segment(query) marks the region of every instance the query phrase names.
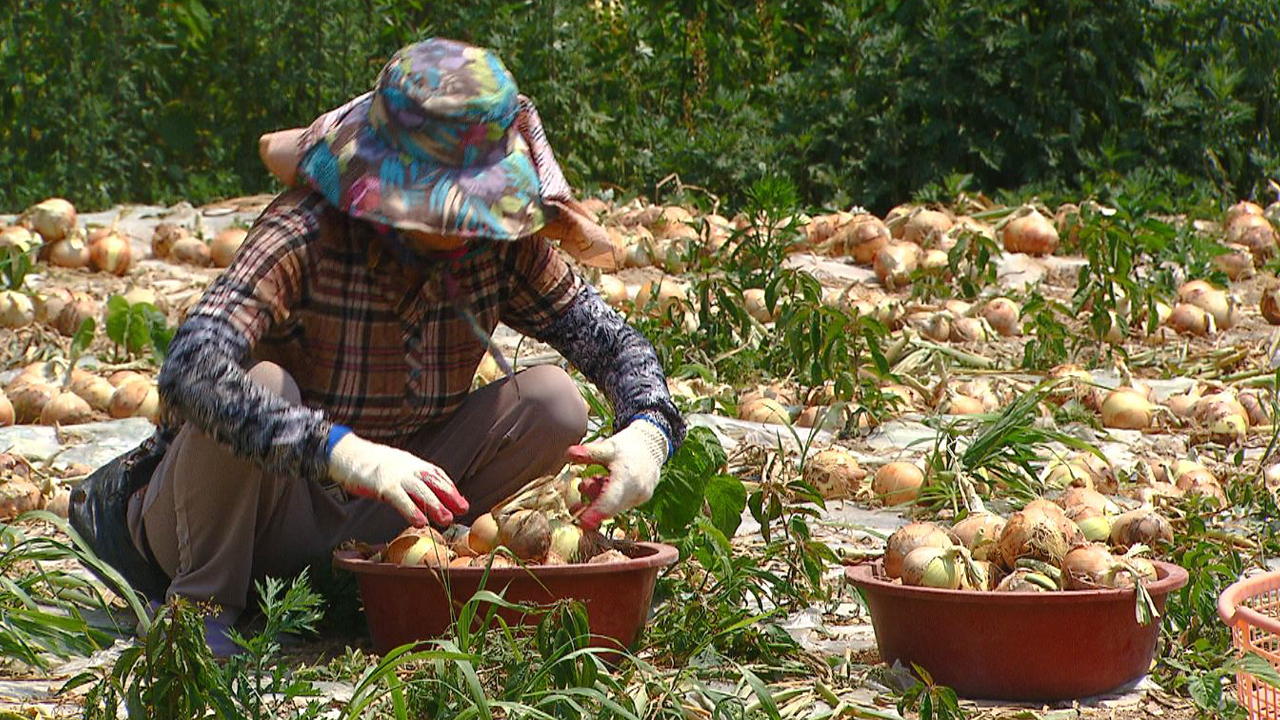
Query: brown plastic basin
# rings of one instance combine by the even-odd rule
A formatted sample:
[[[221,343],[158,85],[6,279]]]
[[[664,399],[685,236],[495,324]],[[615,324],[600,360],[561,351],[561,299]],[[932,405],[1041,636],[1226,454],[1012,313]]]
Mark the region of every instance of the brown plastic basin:
[[[657,543],[638,543],[628,551],[630,559],[613,563],[491,568],[484,588],[502,595],[508,602],[546,604],[565,599],[575,599],[584,603],[595,647],[626,648],[636,639],[647,618],[659,569],[679,559],[675,547]],[[371,562],[354,551],[335,551],[334,566],[355,573],[368,621],[373,648],[379,655],[405,644],[440,636],[450,628],[458,610],[480,590],[485,568],[455,568],[403,567],[392,563]],[[538,616],[504,608],[497,611],[509,624],[535,623]]]
[[[1142,626],[1136,622],[1134,590],[1107,590],[1048,593],[996,593],[897,586],[884,578],[880,561],[845,568],[847,578],[865,594],[881,656],[887,663],[918,664],[938,683],[952,687],[960,696],[977,699],[1047,702],[1076,699],[1102,694],[1138,679],[1149,670],[1159,632],[1159,621]],[[1162,614],[1168,594],[1186,584],[1188,573],[1178,565],[1154,560],[1159,579],[1145,586]]]

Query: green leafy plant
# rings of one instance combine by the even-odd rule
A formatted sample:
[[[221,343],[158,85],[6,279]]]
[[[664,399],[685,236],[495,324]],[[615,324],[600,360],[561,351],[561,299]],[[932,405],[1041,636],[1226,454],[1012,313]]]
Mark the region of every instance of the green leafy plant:
[[[913,663],[912,668],[919,679],[915,685],[905,691],[896,706],[900,714],[909,711],[917,712],[920,720],[964,720],[967,716],[959,704],[959,700],[954,690],[948,687],[936,684],[929,673]]]
[[[33,234],[34,240],[30,242],[24,240],[20,242],[14,240],[0,245],[0,290],[17,290],[21,288],[28,273],[35,267],[39,250],[42,244],[38,235]]]
[[[163,361],[176,329],[169,327],[165,315],[149,303],[130,303],[122,296],[116,295],[108,300],[105,318],[104,329],[107,336],[115,345],[117,352],[122,351],[128,357],[136,357],[150,349],[157,364]]]

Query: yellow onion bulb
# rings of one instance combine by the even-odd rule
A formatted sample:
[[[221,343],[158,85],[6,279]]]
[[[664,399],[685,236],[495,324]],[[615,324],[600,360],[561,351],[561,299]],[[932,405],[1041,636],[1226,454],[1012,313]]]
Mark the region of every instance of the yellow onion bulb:
[[[904,462],[891,462],[878,469],[873,477],[872,492],[888,506],[900,505],[913,502],[919,495],[920,490],[924,483],[924,472],[912,463]]]
[[[1104,427],[1117,429],[1136,430],[1144,430],[1150,427],[1154,418],[1154,406],[1141,394],[1130,388],[1118,388],[1106,396],[1101,408],[1101,414]]]
[[[942,589],[959,589],[964,569],[957,557],[959,550],[955,548],[920,547],[915,549],[904,558],[902,569],[901,578],[904,585]]]
[[[954,546],[951,536],[939,526],[929,522],[907,524],[899,528],[887,538],[883,564],[885,575],[891,579],[900,577],[904,560],[907,554],[920,547],[932,547],[946,549]]]

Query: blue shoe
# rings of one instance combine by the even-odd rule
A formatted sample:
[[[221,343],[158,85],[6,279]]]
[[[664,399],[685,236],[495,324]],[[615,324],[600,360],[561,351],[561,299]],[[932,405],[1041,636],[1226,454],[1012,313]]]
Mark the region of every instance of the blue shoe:
[[[244,652],[244,648],[232,641],[229,635],[232,626],[214,617],[206,617],[204,620],[205,640],[212,654],[219,659],[226,659]]]

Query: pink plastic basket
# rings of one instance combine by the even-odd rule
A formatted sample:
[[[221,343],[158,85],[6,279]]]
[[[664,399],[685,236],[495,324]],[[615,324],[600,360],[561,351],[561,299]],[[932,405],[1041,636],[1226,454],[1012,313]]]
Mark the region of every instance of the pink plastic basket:
[[[1232,584],[1219,598],[1218,607],[1219,615],[1232,630],[1234,645],[1241,657],[1252,651],[1280,670],[1280,572],[1268,572],[1244,579]],[[1239,670],[1237,674],[1237,693],[1240,704],[1246,709],[1251,720],[1280,720],[1280,689],[1258,679],[1250,673]]]

